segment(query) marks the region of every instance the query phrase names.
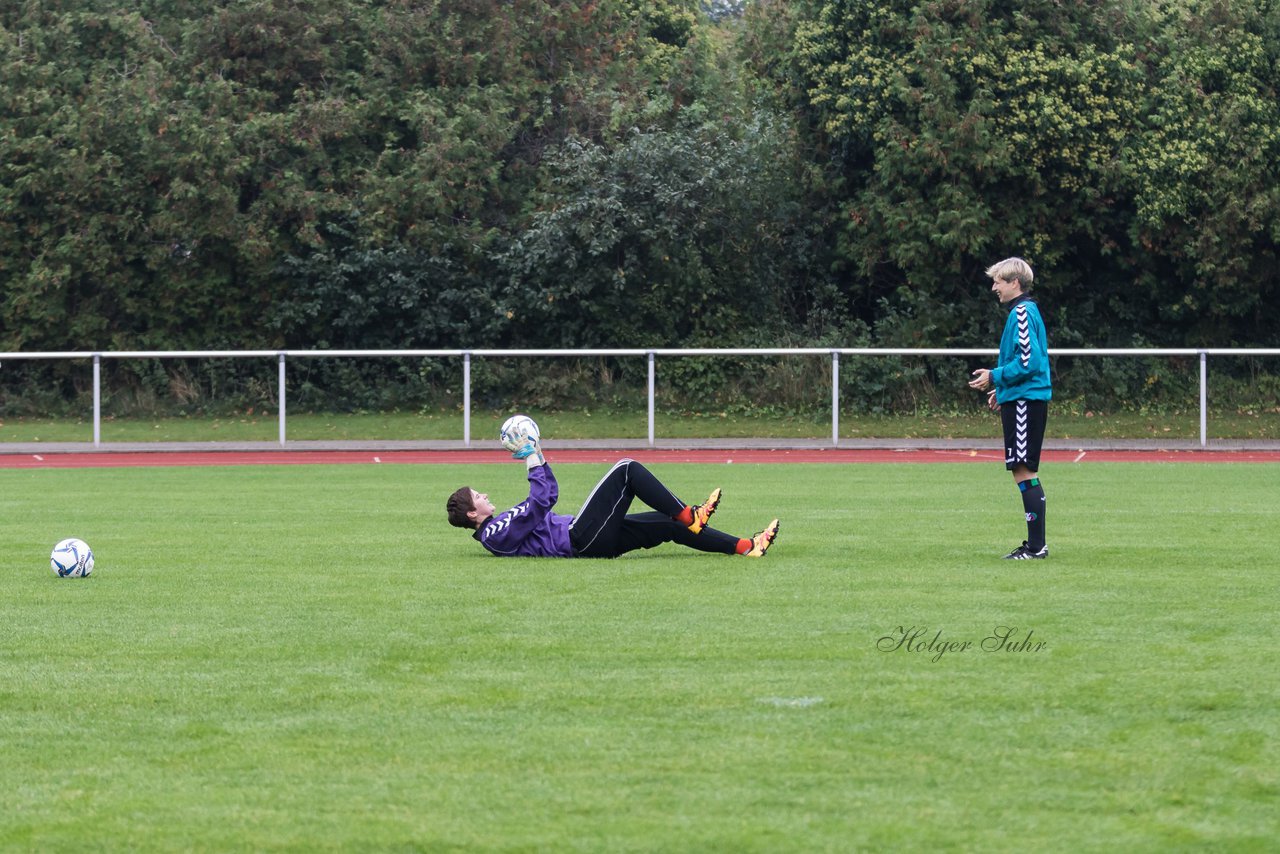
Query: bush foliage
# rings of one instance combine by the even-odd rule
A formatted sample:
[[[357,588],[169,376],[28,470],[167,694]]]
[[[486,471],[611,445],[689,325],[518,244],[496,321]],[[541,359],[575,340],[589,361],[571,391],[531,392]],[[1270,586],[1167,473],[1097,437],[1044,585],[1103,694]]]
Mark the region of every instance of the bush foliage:
[[[1180,3],[915,0],[709,3],[686,0],[243,1],[203,4],[182,0],[19,0],[0,9],[0,350],[696,346],[792,343],[840,346],[994,346],[1001,321],[981,272],[992,261],[1017,253],[1037,267],[1037,292],[1055,346],[1276,346],[1280,338],[1267,310],[1280,299],[1280,5],[1270,0],[1184,0]],[[312,366],[303,400],[354,407],[431,394],[437,366]],[[175,365],[110,371],[113,387],[143,400],[176,383],[198,399],[225,395],[244,371]],[[961,399],[950,368],[905,363],[859,392],[871,409]],[[1150,394],[1149,370],[1132,362],[1101,377],[1065,370],[1066,393]],[[713,397],[742,386],[726,366],[713,377],[674,370],[678,392]],[[77,393],[69,364],[46,364],[33,373],[64,397]],[[35,399],[0,374],[6,400]]]

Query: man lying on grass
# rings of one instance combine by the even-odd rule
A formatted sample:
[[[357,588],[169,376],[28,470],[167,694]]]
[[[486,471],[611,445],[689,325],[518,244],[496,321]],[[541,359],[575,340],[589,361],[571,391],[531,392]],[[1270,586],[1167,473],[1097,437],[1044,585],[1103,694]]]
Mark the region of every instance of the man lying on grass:
[[[775,518],[765,529],[749,538],[739,538],[706,526],[720,501],[721,489],[715,489],[703,505],[686,505],[639,462],[629,459],[619,460],[596,485],[575,517],[551,512],[558,498],[558,484],[536,439],[513,452],[514,458],[526,461],[530,491],[528,499],[497,516],[488,495],[465,486],[452,493],[447,502],[448,519],[454,527],[475,529],[474,538],[496,556],[612,558],[637,549],[648,549],[670,541],[701,551],[762,558],[778,536],[779,521]],[[651,508],[652,512],[630,514],[626,513],[635,497]]]

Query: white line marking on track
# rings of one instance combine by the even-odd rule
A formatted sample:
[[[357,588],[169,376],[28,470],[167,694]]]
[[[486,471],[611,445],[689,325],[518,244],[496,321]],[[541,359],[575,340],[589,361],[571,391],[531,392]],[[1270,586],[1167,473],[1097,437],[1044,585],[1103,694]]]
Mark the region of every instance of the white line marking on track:
[[[993,453],[980,452],[976,450],[963,451],[955,450],[936,450],[932,453],[943,456],[959,456],[968,458],[1003,459],[1000,455]]]

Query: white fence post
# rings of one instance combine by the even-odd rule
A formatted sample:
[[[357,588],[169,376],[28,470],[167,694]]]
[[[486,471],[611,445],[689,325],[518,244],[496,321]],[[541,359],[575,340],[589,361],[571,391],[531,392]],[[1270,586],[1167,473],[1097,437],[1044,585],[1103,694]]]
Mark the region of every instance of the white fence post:
[[[647,394],[648,428],[648,443],[651,448],[655,443],[655,364],[656,354],[650,350],[647,355],[648,371]]]
[[[1200,372],[1199,390],[1200,394],[1199,406],[1200,414],[1200,444],[1202,448],[1207,447],[1207,353],[1203,350],[1199,352]]]
[[[471,382],[470,378],[471,358],[470,352],[463,352],[463,388],[464,446],[471,447]]]
[[[101,353],[93,353],[93,444],[95,448],[101,446]]]
[[[281,446],[286,445],[286,355],[281,351],[278,355],[278,400],[279,404],[278,427],[278,439]]]
[[[833,350],[831,354],[832,364],[832,446],[838,446],[839,442],[839,352]]]

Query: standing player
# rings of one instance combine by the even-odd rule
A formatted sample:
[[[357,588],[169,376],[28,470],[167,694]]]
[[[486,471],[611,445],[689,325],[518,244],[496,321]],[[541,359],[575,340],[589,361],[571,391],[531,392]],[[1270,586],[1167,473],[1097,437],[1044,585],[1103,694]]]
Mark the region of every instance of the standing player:
[[[474,537],[491,553],[498,556],[548,557],[616,557],[633,550],[651,548],[670,541],[701,551],[762,558],[778,536],[779,524],[777,518],[754,537],[738,538],[707,526],[720,501],[721,490],[715,489],[704,504],[695,507],[683,503],[639,462],[626,458],[616,463],[594,488],[575,517],[551,512],[558,498],[558,484],[536,438],[512,453],[514,458],[526,461],[530,491],[526,500],[497,516],[488,496],[464,485],[450,496],[446,506],[449,522],[456,527],[475,529]],[[632,515],[626,513],[636,497],[654,510]]]
[[[1014,257],[998,262],[985,271],[992,279],[992,289],[1002,304],[1011,307],[1000,343],[997,368],[975,370],[968,386],[988,392],[988,407],[1001,412],[1004,436],[1005,462],[1021,494],[1027,525],[1027,539],[1004,558],[1013,560],[1043,559],[1049,556],[1045,536],[1045,495],[1038,476],[1038,467],[1052,389],[1045,327],[1037,305],[1028,295],[1034,272],[1024,259]]]

